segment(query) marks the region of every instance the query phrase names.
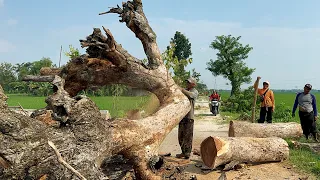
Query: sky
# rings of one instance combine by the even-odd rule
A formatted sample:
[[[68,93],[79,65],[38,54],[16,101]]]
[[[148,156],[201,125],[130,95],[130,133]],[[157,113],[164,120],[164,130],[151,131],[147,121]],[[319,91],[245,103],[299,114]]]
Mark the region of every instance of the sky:
[[[320,65],[319,57],[320,37],[320,1],[316,0],[303,1],[299,0],[270,0],[266,1],[248,0],[227,0],[223,1],[211,0],[200,0],[196,1],[186,0],[143,0],[144,11],[151,26],[157,35],[157,40],[160,50],[164,51],[170,40],[174,35],[176,31],[180,31],[188,38],[192,45],[192,53],[193,63],[187,66],[187,70],[194,69],[201,74],[200,78],[209,88],[222,89],[231,89],[230,82],[222,77],[214,77],[210,71],[206,70],[206,63],[211,59],[215,60],[217,51],[209,48],[210,44],[216,36],[225,35],[241,36],[240,42],[244,45],[249,44],[253,48],[245,62],[248,67],[255,68],[251,84],[243,84],[243,89],[253,84],[257,76],[262,76],[262,81],[269,80],[271,89],[284,89],[303,88],[304,84],[311,83],[315,89],[320,89],[319,71]],[[0,0],[0,62],[20,63],[36,61],[44,57],[50,57],[53,62],[58,65],[59,61],[60,48],[61,44],[64,52],[68,50],[71,44],[85,54],[85,49],[81,49],[79,41],[92,33],[93,28],[99,28],[103,26],[111,30],[117,42],[123,46],[130,53],[138,58],[146,58],[141,43],[124,23],[119,22],[118,15],[114,14],[99,16],[98,13],[107,11],[109,6],[114,8],[117,4],[121,5],[122,1],[118,0],[95,0],[90,2],[86,0],[56,0],[52,1],[34,0]],[[66,64],[68,60],[67,56],[62,55],[61,65]]]

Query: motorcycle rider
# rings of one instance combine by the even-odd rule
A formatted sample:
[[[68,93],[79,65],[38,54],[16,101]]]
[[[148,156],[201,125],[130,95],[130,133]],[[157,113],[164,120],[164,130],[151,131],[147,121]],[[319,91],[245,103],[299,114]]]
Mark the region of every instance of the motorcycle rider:
[[[217,99],[218,102],[220,102],[220,98],[221,99],[219,95],[216,91],[217,90],[213,90],[213,93],[209,96],[209,100],[210,102],[214,99]],[[218,103],[217,111],[219,114],[219,109],[220,103]],[[210,111],[212,110],[211,107],[212,108],[210,103]]]

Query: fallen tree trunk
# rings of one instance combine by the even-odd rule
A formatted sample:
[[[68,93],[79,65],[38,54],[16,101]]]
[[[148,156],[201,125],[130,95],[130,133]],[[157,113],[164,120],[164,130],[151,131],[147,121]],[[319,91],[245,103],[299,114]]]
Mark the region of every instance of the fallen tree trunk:
[[[280,138],[275,137],[271,138],[263,138],[241,137],[230,138],[214,137],[210,136],[204,140],[201,144],[200,148],[201,158],[205,165],[211,168],[215,168],[221,165],[231,164],[235,161],[240,163],[247,162],[253,163],[274,162],[286,160],[289,156],[289,148],[287,142]]]
[[[259,138],[270,137],[293,138],[300,137],[303,135],[301,125],[297,123],[293,122],[287,123],[268,123],[264,124],[260,123],[252,123],[240,121],[230,121],[229,128],[229,137],[254,137]]]
[[[6,101],[8,98],[5,94],[1,85],[0,86],[0,113],[1,111],[1,110],[6,109],[8,107]]]
[[[120,15],[120,21],[125,22],[128,28],[140,39],[148,59],[147,65],[131,55],[120,45],[116,42],[110,30],[103,27],[106,36],[103,35],[100,29],[94,28],[93,33],[84,40],[80,40],[82,47],[86,47],[87,54],[73,59],[60,71],[50,71],[51,76],[41,80],[37,77],[29,78],[29,80],[42,81],[50,81],[54,86],[54,93],[46,99],[47,106],[46,110],[52,111],[52,118],[59,123],[59,127],[51,127],[40,121],[14,113],[7,109],[0,113],[0,154],[3,160],[7,160],[10,167],[0,167],[0,179],[38,179],[44,175],[48,175],[50,179],[77,179],[71,172],[65,169],[57,160],[54,153],[47,142],[51,141],[56,145],[65,161],[87,179],[106,179],[108,175],[100,168],[104,161],[114,155],[119,154],[130,160],[133,165],[137,179],[161,179],[161,172],[156,171],[154,164],[161,162],[158,157],[158,148],[166,136],[190,110],[190,103],[188,99],[181,91],[169,74],[161,58],[160,52],[156,42],[156,35],[149,25],[142,9],[142,0],[134,0],[123,3],[121,7],[112,8],[106,13],[116,13]],[[90,99],[84,96],[76,96],[81,91],[91,87],[102,86],[113,84],[122,84],[146,90],[156,95],[160,102],[160,106],[157,112],[148,117],[139,120],[119,119],[108,121],[102,118],[98,108]]]

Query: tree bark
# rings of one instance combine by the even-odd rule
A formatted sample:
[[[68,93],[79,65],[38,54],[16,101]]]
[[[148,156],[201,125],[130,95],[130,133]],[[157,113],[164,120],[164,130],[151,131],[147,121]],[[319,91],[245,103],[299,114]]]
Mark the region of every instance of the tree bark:
[[[5,95],[5,94],[3,89],[1,85],[0,86],[0,111],[3,109],[7,108],[6,100],[9,98]]]
[[[230,121],[229,128],[229,137],[250,137],[263,138],[268,137],[293,138],[300,137],[303,135],[301,125],[297,123],[293,122],[287,123],[272,123],[266,124],[256,123],[252,123],[240,121]]]
[[[234,161],[240,162],[258,163],[269,162],[274,162],[286,160],[289,156],[289,150],[287,142],[280,138],[275,137],[271,138],[263,138],[241,137],[230,138],[214,137],[210,136],[204,140],[201,144],[200,150],[201,154],[201,158],[205,165],[211,168],[215,168],[221,165],[225,165],[230,163],[234,163]]]
[[[231,85],[232,87],[231,92],[231,96],[238,94],[239,94],[240,90],[240,85],[241,85],[237,80],[236,82],[234,77],[233,79],[232,77],[233,81],[231,81]]]
[[[103,27],[106,37],[102,34],[100,29],[94,28],[93,33],[84,40],[80,40],[82,47],[86,47],[87,54],[73,59],[60,71],[51,71],[46,80],[50,81],[54,86],[54,94],[50,95],[46,100],[47,105],[46,109],[51,110],[53,119],[60,123],[60,128],[48,126],[40,121],[11,112],[7,109],[0,113],[0,155],[12,166],[0,168],[0,179],[23,179],[27,178],[36,179],[47,174],[50,179],[73,179],[77,177],[64,168],[57,160],[54,153],[48,144],[48,140],[52,141],[60,151],[64,160],[77,170],[87,179],[106,179],[108,174],[104,174],[100,168],[104,161],[113,155],[120,154],[132,161],[136,175],[138,179],[160,179],[159,173],[154,173],[150,168],[150,160],[154,161],[158,154],[158,148],[166,136],[190,110],[190,103],[187,97],[183,94],[170,76],[161,58],[159,49],[156,42],[156,36],[143,13],[141,0],[134,0],[123,3],[122,7],[113,8],[106,13],[118,13],[121,19],[134,33],[141,41],[148,59],[147,66],[131,55],[117,43],[109,30]],[[144,89],[153,93],[157,96],[161,104],[157,112],[148,117],[139,120],[119,119],[111,121],[107,121],[102,118],[98,108],[90,99],[84,96],[77,96],[78,92],[91,87],[102,86],[116,83]],[[40,78],[30,79],[35,80]]]

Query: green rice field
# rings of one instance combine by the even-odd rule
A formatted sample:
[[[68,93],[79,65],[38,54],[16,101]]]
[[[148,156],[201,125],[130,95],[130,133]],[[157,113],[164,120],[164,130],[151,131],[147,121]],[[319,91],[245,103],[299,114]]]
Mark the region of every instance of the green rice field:
[[[280,92],[274,91],[275,100],[276,106],[279,104],[283,103],[291,109],[293,106],[296,95],[296,93],[292,92]],[[317,108],[319,111],[320,105],[320,93],[318,92],[312,92],[311,90],[311,93],[315,95],[317,102]],[[222,101],[224,99],[227,99],[230,95],[230,93],[226,91],[222,91],[218,93],[221,94]]]
[[[111,114],[111,115],[118,116],[123,116],[126,111],[134,109],[146,109],[150,108],[150,105],[149,105],[152,98],[148,96],[134,97],[125,97],[121,96],[117,97],[107,96],[105,97],[90,97],[97,105],[101,110],[109,110]],[[38,109],[45,108],[46,105],[45,100],[46,97],[40,97],[24,95],[14,94],[10,94],[8,95],[9,99],[8,98],[7,102],[9,106],[19,106],[19,103],[25,109]]]
[[[148,101],[148,97],[145,96],[141,97],[123,97],[123,96],[115,98],[110,96],[105,96],[107,97],[90,97],[98,106],[101,109],[109,109],[113,106],[114,102],[118,102],[116,106],[120,109],[133,109],[141,107],[142,105]],[[11,106],[15,106],[19,105],[19,103],[26,109],[37,109],[44,108],[46,105],[45,101],[45,97],[38,97],[25,95],[13,94],[9,94],[8,105]],[[280,92],[274,92],[276,103],[276,105],[281,103],[285,103],[285,105],[291,108],[292,108],[295,98],[296,94],[294,93]],[[222,100],[227,99],[229,96],[229,92],[225,91],[222,91],[218,93],[221,94]],[[316,92],[317,93],[312,93],[316,96],[317,102],[317,106],[320,107],[320,93]]]

